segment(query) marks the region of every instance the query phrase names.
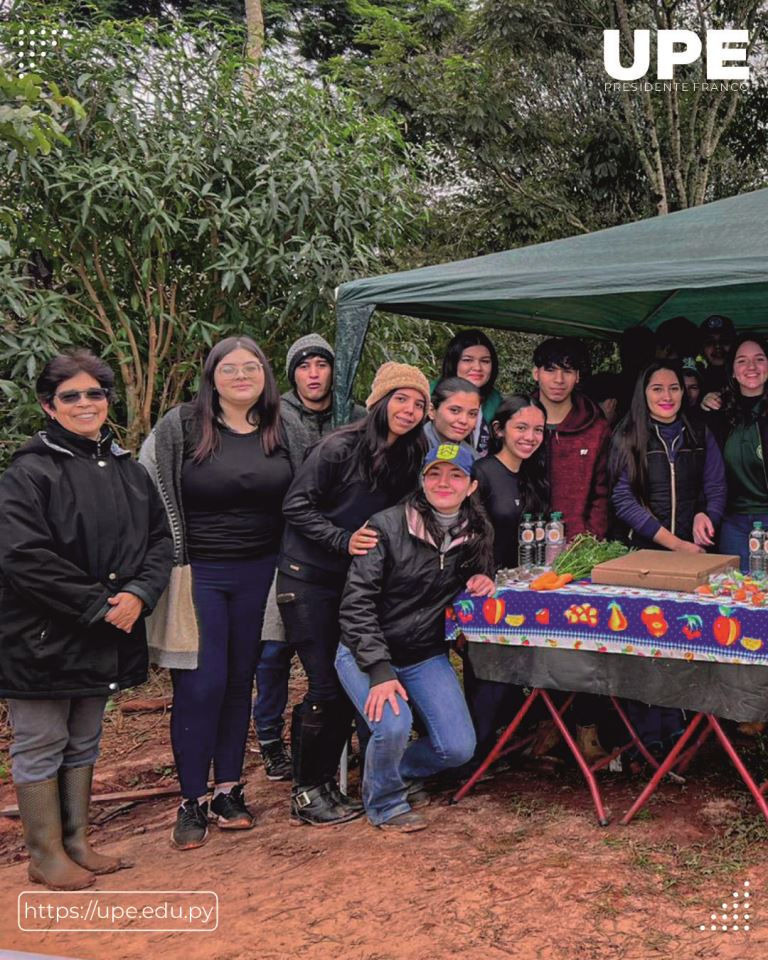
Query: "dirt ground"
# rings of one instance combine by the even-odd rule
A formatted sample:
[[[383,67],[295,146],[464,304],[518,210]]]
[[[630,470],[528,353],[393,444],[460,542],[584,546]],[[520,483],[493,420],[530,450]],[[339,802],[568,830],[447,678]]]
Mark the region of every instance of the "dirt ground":
[[[450,793],[438,794],[426,812],[429,830],[399,837],[377,831],[363,820],[327,829],[292,826],[288,819],[289,784],[266,781],[253,735],[246,760],[247,798],[260,817],[254,831],[231,835],[213,829],[207,846],[184,854],[172,851],[167,842],[177,809],[174,796],[134,804],[93,805],[92,840],[97,846],[133,859],[135,868],[99,878],[93,891],[215,890],[219,900],[219,923],[216,932],[136,933],[128,922],[117,922],[117,932],[60,932],[51,920],[46,931],[20,931],[17,913],[18,894],[33,887],[28,881],[20,823],[0,816],[0,948],[83,959],[133,960],[157,953],[167,960],[285,960],[440,960],[458,955],[467,960],[653,960],[751,960],[768,955],[768,911],[764,907],[768,829],[718,752],[710,751],[692,768],[687,785],[665,784],[647,811],[627,828],[617,823],[640,784],[619,775],[605,775],[601,782],[614,822],[605,829],[597,825],[585,786],[575,771],[511,770],[481,784],[460,805],[449,805]],[[102,759],[97,769],[97,792],[174,785],[167,713],[127,713],[117,705],[107,715]],[[750,891],[750,931],[731,930],[733,895]],[[0,727],[3,782],[0,786],[0,807],[15,803],[7,772],[8,730]],[[158,694],[158,679],[149,688],[124,695],[124,699]],[[292,698],[301,697],[301,677],[292,681]],[[729,930],[723,933],[721,917],[727,900]],[[54,904],[66,895],[50,894]]]

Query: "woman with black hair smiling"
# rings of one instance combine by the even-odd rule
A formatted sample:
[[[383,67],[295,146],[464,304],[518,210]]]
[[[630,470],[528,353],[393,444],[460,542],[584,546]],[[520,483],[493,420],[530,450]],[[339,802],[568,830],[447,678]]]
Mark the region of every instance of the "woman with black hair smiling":
[[[714,545],[715,530],[723,515],[726,491],[723,461],[712,433],[697,420],[691,419],[683,406],[685,391],[681,364],[675,360],[655,360],[638,377],[629,411],[613,433],[610,457],[610,471],[613,484],[612,498],[617,517],[628,529],[628,540],[632,545],[683,552],[703,553],[706,547]]]
[[[16,451],[0,482],[0,696],[8,698],[13,738],[10,748],[13,775],[29,858],[29,879],[55,890],[76,890],[92,885],[96,874],[106,874],[131,865],[118,858],[92,850],[87,833],[93,769],[98,756],[103,714],[109,696],[147,679],[147,653],[144,620],[164,591],[171,568],[171,539],[162,504],[144,470],[116,443],[106,422],[115,375],[106,363],[85,349],[76,349],[49,360],[37,380],[36,393],[46,417],[45,427]]]
[[[481,397],[479,388],[470,382],[459,377],[453,377],[440,381],[432,387],[429,420],[424,426],[424,432],[430,447],[445,443],[461,443],[469,449],[476,459],[479,455],[470,442],[481,413]]]
[[[549,486],[545,461],[546,410],[537,398],[515,395],[504,399],[498,408],[491,425],[493,433],[492,446],[493,454],[479,463],[477,472],[481,497],[494,529],[494,551],[497,567],[516,567],[518,562],[518,530],[521,516],[525,513],[538,514],[549,510]]]
[[[442,365],[441,380],[448,378],[459,377],[472,383],[480,392],[482,404],[481,413],[469,439],[470,443],[480,456],[485,456],[488,451],[490,436],[490,424],[502,399],[501,394],[494,388],[499,370],[498,355],[491,341],[481,330],[465,330],[457,333],[447,345]]]
[[[518,562],[518,533],[520,521],[524,513],[543,513],[549,509],[549,484],[544,456],[545,448],[546,411],[540,401],[532,397],[516,395],[504,399],[498,408],[491,424],[493,454],[477,463],[479,494],[493,529],[495,568],[517,567]],[[510,713],[519,695],[519,689],[503,682],[479,679],[475,676],[469,659],[464,656],[464,690],[477,737],[476,761],[482,760],[494,742],[496,731]]]
[[[213,347],[204,364],[197,397],[165,415],[142,447],[141,458],[163,497],[174,537],[175,573],[191,569],[191,597],[181,578],[171,583],[172,607],[165,623],[153,624],[149,647],[157,664],[171,668],[174,692],[170,734],[183,798],[170,842],[178,850],[194,849],[207,841],[208,812],[223,830],[246,830],[254,825],[254,817],[245,804],[240,780],[250,719],[251,694],[266,600],[273,579],[283,524],[281,508],[292,474],[279,416],[279,392],[267,358],[251,337],[228,337]],[[213,763],[214,792],[209,808],[207,780]],[[178,644],[179,624],[186,623],[189,631]]]
[[[720,444],[724,456],[728,495],[718,546],[722,553],[739,555],[742,568],[746,573],[749,558],[748,539],[755,521],[761,521],[768,528],[768,475],[765,463],[768,447],[768,403],[766,399],[766,385],[768,381],[768,341],[760,334],[744,333],[735,340],[726,360],[727,379],[722,398],[722,408],[708,416],[707,420]]]
[[[363,810],[340,792],[335,778],[342,750],[351,729],[352,708],[341,687],[333,665],[339,640],[339,606],[350,561],[377,546],[378,534],[366,524],[372,515],[393,505],[415,489],[426,444],[422,428],[429,400],[429,384],[423,374],[412,366],[390,362],[379,367],[366,403],[368,416],[331,434],[314,447],[295,477],[282,508],[287,521],[278,567],[277,600],[290,642],[294,644],[309,679],[305,700],[293,708],[291,738],[294,771],[291,810],[293,821],[319,826],[345,822],[361,815]]]

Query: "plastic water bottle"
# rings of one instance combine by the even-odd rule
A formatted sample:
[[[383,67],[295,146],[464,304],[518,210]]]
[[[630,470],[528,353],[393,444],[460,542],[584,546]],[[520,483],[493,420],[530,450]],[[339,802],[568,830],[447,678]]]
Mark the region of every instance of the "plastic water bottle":
[[[754,526],[749,535],[749,573],[752,575],[763,576],[766,572],[766,548],[768,545],[766,542],[766,531],[763,530],[763,525],[761,521],[755,521]]]
[[[528,570],[532,568],[536,559],[536,555],[535,532],[531,514],[527,513],[523,515],[523,520],[519,527],[518,554],[518,562],[520,567]]]
[[[541,567],[545,565],[546,550],[545,552],[546,543],[545,522],[543,514],[537,514],[534,526],[535,544],[535,565]]]
[[[565,528],[562,518],[562,513],[558,512],[553,512],[550,520],[545,529],[546,537],[545,560],[545,565],[551,568],[560,554],[562,553],[565,548],[566,543],[565,536]]]

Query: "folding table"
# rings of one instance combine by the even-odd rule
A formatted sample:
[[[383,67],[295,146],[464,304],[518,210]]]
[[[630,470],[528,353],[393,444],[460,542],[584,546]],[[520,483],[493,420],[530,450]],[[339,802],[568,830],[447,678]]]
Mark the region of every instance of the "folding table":
[[[724,606],[720,600],[675,592],[613,587],[581,582],[556,591],[537,592],[518,582],[503,587],[491,598],[473,598],[463,593],[446,612],[446,637],[452,641],[463,635],[472,667],[477,677],[531,688],[531,693],[487,759],[489,763],[507,745],[535,698],[540,698],[557,724],[589,785],[600,823],[607,822],[596,781],[567,730],[547,691],[554,690],[608,695],[620,709],[620,696],[695,712],[681,739],[655,771],[651,780],[621,822],[628,823],[645,804],[667,772],[684,770],[711,732],[716,736],[768,821],[768,808],[764,795],[768,784],[758,785],[750,775],[717,718],[754,722],[768,719],[768,611],[739,602]],[[623,717],[631,740],[637,741],[630,723]],[[454,798],[457,802],[473,784],[472,780]]]

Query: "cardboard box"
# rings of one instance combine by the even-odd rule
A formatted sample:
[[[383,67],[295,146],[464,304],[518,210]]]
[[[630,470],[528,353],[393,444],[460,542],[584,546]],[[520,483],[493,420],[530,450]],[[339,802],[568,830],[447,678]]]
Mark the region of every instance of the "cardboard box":
[[[739,556],[712,554],[693,554],[660,550],[639,550],[598,565],[592,570],[592,581],[601,584],[693,592],[699,586],[708,582],[710,575],[739,567]]]

